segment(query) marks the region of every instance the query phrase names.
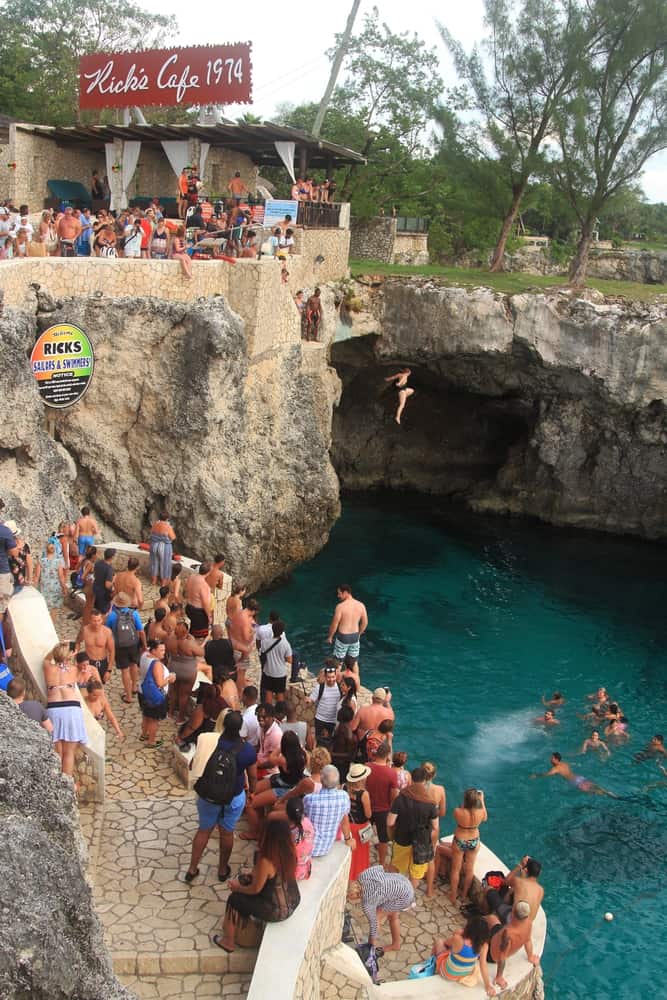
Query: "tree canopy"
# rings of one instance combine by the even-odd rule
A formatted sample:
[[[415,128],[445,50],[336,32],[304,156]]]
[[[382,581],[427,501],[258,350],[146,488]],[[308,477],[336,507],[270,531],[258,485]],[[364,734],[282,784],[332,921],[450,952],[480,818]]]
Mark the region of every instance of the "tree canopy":
[[[78,118],[78,59],[84,54],[96,51],[127,51],[154,47],[163,43],[177,28],[173,18],[146,11],[129,0],[117,0],[113,4],[103,0],[5,0],[0,6],[0,107],[14,118],[46,124],[70,124]]]

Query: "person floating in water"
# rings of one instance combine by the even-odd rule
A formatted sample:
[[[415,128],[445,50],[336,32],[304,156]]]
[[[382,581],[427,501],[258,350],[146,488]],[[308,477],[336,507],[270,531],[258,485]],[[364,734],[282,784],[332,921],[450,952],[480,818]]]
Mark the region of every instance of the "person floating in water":
[[[661,734],[655,734],[644,748],[644,749],[636,754],[635,753],[634,762],[637,763],[650,759],[654,759],[660,756],[664,757],[667,756],[667,750],[665,749],[664,736]]]
[[[538,717],[533,720],[534,724],[539,725],[544,725],[548,726],[560,724],[560,720],[556,719],[553,710],[547,709],[542,716]]]
[[[410,374],[412,369],[404,368],[397,373],[385,379],[386,382],[394,382],[394,387],[398,396],[398,405],[395,417],[396,423],[400,425],[401,421],[401,416],[405,407],[407,399],[414,394],[415,390],[407,385]]]
[[[610,752],[606,743],[600,739],[599,730],[593,730],[590,737],[585,740],[582,745],[581,754],[585,754],[588,750],[601,751],[608,755]]]
[[[618,798],[614,794],[593,783],[581,775],[575,775],[569,765],[563,761],[560,753],[553,752],[550,759],[551,769],[547,772],[536,774],[532,774],[530,778],[536,778],[552,776],[560,776],[570,783],[580,791],[588,794],[601,795],[606,795],[614,798]]]
[[[547,708],[554,709],[560,708],[564,705],[566,700],[560,692],[554,692],[549,699],[542,695],[542,704]]]

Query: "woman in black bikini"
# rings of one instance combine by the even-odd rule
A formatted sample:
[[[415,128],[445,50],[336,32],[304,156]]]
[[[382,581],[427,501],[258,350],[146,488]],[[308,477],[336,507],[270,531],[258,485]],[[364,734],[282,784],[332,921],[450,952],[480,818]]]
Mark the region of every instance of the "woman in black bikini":
[[[397,392],[398,400],[398,405],[395,417],[396,423],[400,425],[401,421],[401,416],[406,404],[407,400],[416,391],[407,385],[409,377],[412,369],[404,368],[397,373],[385,379],[386,382],[393,382],[395,391]]]

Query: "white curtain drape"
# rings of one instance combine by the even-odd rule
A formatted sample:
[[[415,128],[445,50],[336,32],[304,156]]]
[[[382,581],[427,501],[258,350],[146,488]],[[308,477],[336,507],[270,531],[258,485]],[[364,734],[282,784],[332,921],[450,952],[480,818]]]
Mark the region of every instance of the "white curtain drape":
[[[188,141],[172,140],[162,141],[163,149],[176,176],[180,176],[182,170],[190,163],[189,145]]]
[[[293,183],[296,181],[294,170],[295,142],[280,142],[276,141],[274,145],[281,159],[284,164]]]
[[[128,189],[134,176],[141,149],[141,141],[128,140],[123,143],[121,178],[121,182],[122,190],[120,202],[120,208],[123,209],[128,206]]]
[[[211,144],[203,142],[200,145],[199,170],[199,176],[202,181],[204,180],[204,173],[207,159]]]
[[[117,203],[115,177],[115,173],[112,169],[115,163],[116,157],[116,148],[113,142],[111,143],[105,143],[105,156],[106,172],[111,193],[110,202],[110,210],[115,211],[117,207]]]

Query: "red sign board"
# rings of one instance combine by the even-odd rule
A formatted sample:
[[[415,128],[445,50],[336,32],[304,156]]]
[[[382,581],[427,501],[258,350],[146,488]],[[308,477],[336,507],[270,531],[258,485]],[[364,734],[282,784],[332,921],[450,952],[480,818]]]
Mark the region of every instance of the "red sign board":
[[[79,107],[83,109],[122,108],[133,106],[176,106],[243,103],[251,103],[251,42],[227,45],[88,55],[81,58],[79,67],[80,89]]]

